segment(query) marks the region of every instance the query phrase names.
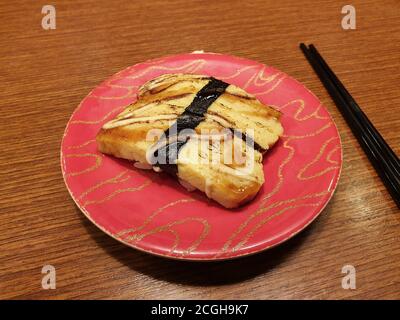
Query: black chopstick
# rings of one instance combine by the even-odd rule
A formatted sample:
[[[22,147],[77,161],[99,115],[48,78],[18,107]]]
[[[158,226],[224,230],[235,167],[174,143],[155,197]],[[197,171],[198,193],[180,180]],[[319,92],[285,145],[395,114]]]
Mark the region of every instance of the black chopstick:
[[[374,146],[376,145],[378,153],[382,153],[382,161],[385,161],[394,171],[395,178],[398,178],[400,185],[400,163],[399,159],[367,117],[344,86],[330,68],[314,46],[310,44],[309,50],[314,57],[324,70],[330,80],[336,88],[339,95],[344,99],[346,104],[345,110],[352,114],[351,117],[356,118],[364,131],[363,134],[367,135],[370,139],[374,140]]]
[[[377,153],[378,157],[394,170],[394,177],[400,181],[400,163],[398,158],[390,148],[369,120],[364,113],[360,114],[361,109],[342,84],[330,68],[327,69],[328,66],[325,61],[320,60],[321,55],[312,57],[312,59],[316,59],[320,65],[318,70],[321,71],[320,67],[326,71],[330,82],[327,83],[326,79],[322,79],[324,84],[329,87],[333,85],[334,87],[330,92],[332,96],[339,104],[339,109],[342,107],[341,111],[345,113],[349,113],[351,114],[345,119],[352,122],[356,122],[352,126],[360,126],[363,135],[368,136],[366,137],[373,141],[372,147]],[[315,47],[310,45],[310,50],[313,55],[317,52]],[[377,137],[376,133],[378,133],[380,138]],[[345,94],[343,90],[346,90]],[[382,140],[385,143],[381,143]]]
[[[310,50],[303,43],[299,46],[310,63],[336,104],[349,125],[353,133],[384,183],[398,207],[400,208],[400,170],[399,159],[369,120],[355,101],[323,59],[314,46],[310,46]]]
[[[376,142],[389,161],[392,163],[394,168],[400,176],[400,160],[383,138],[377,129],[373,125],[365,114],[361,109],[357,103],[334,73],[313,44],[309,45],[309,49],[315,56],[326,71],[332,82],[334,83],[351,108],[349,108],[359,120],[359,121],[363,126],[369,132],[371,136]]]
[[[400,179],[395,168],[393,168],[394,164],[387,161],[387,160],[383,155],[382,151],[371,136],[369,132],[365,130],[362,124],[355,116],[352,112],[351,107],[344,98],[339,88],[335,86],[335,85],[327,75],[323,67],[315,56],[303,44],[301,47],[304,52],[317,73],[334,100],[347,121],[352,130],[380,176],[395,200],[397,204],[399,204],[400,184]]]

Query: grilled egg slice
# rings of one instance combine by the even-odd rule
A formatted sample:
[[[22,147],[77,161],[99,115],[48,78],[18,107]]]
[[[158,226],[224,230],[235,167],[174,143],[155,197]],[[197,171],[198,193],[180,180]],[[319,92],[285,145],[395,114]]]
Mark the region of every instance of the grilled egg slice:
[[[264,153],[275,144],[284,131],[279,120],[281,113],[273,108],[263,104],[252,95],[238,87],[205,75],[179,74],[166,74],[149,81],[140,88],[136,102],[130,105],[114,119],[106,123],[99,132],[96,138],[99,151],[117,157],[139,162],[138,168],[152,168],[156,171],[166,171],[173,174],[187,187],[198,189],[227,208],[235,208],[253,199],[264,182],[262,161]],[[159,159],[164,155],[164,163]],[[187,135],[180,134],[189,131]]]

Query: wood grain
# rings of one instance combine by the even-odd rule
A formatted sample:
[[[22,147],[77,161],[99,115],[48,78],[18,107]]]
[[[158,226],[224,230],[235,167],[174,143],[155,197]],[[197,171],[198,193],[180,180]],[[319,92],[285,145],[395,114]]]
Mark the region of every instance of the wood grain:
[[[256,299],[279,298],[287,299],[400,298],[400,214],[375,172],[320,82],[298,49],[298,42],[313,42],[394,150],[400,154],[400,47],[400,4],[397,0],[373,1],[351,1],[357,11],[357,29],[345,31],[341,27],[341,11],[344,1],[241,1],[87,1],[53,1],[57,11],[57,29],[46,31],[41,28],[41,11],[44,1],[1,2],[0,57],[1,70],[0,149],[0,298],[57,299],[110,298],[144,299],[159,298],[184,298],[217,299],[252,298]],[[84,96],[101,81],[127,66],[152,58],[199,49],[236,55],[256,60],[283,70],[309,87],[328,108],[338,125],[344,148],[344,167],[336,194],[323,213],[307,230],[279,247],[251,257],[229,262],[207,263],[185,263],[158,258],[127,248],[101,232],[84,217],[75,206],[63,183],[59,162],[59,150],[64,128],[71,114]],[[57,290],[41,290],[41,267],[46,264],[55,265],[57,272]],[[357,290],[344,290],[341,286],[341,267],[346,264],[355,265],[357,272]]]

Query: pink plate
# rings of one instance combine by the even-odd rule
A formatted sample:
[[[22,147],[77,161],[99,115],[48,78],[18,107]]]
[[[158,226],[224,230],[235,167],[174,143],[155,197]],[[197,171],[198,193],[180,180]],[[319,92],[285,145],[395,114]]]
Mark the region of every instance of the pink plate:
[[[208,260],[229,259],[256,253],[281,243],[301,231],[317,217],[332,196],[338,182],[342,161],[342,149],[339,135],[333,120],[317,98],[301,84],[281,71],[247,59],[212,53],[193,53],[172,56],[134,65],[116,74],[94,89],[80,104],[71,117],[65,131],[61,148],[61,163],[64,180],[71,195],[77,205],[92,222],[107,234],[131,247],[154,254],[170,258],[194,260]],[[95,136],[103,124],[114,117],[136,98],[138,87],[147,81],[165,73],[189,73],[210,75],[241,87],[254,95],[263,102],[282,111],[282,122],[285,132],[283,138],[264,156],[264,170],[266,181],[256,198],[250,204],[235,210],[228,210],[208,199],[200,192],[189,193],[173,178],[150,171],[137,169],[129,162],[101,154],[96,149]]]

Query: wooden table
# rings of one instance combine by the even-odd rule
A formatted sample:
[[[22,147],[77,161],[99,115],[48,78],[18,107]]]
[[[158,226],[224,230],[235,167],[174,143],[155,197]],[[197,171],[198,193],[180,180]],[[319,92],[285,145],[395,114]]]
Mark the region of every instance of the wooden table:
[[[282,298],[287,299],[400,298],[400,214],[381,182],[327,93],[298,48],[299,42],[314,42],[390,145],[400,154],[400,3],[395,0],[379,1],[367,0],[350,2],[356,7],[357,30],[343,30],[341,26],[341,9],[345,2],[337,1],[249,1],[101,1],[88,0],[84,1],[53,1],[57,14],[56,30],[43,30],[41,25],[43,1],[2,2],[0,6],[1,18],[1,46],[0,50],[2,95],[0,113],[1,158],[0,213],[0,298],[59,299],[71,298],[210,299],[257,299]],[[74,204],[63,183],[59,161],[60,142],[66,124],[72,112],[87,93],[105,78],[130,65],[155,57],[200,49],[251,58],[283,70],[309,87],[328,108],[337,124],[343,141],[344,165],[338,189],[323,213],[307,230],[281,246],[258,255],[229,262],[195,263],[173,261],[155,257],[125,247],[100,231],[83,216]],[[43,291],[41,268],[47,264],[55,265],[57,272],[57,289]],[[341,269],[346,263],[356,267],[356,290],[343,290]]]

